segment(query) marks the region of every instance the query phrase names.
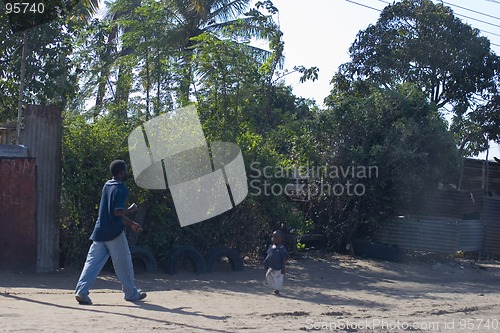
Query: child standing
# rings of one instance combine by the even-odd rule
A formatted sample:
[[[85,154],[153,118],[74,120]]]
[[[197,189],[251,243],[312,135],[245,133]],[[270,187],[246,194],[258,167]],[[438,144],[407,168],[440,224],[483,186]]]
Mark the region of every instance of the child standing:
[[[266,279],[270,287],[274,289],[274,294],[279,295],[281,290],[283,286],[284,275],[286,271],[285,267],[286,259],[288,258],[288,254],[285,248],[282,244],[284,239],[284,234],[282,230],[277,230],[273,232],[271,239],[272,243],[267,250],[267,256],[264,261],[264,266],[267,271],[266,275]]]

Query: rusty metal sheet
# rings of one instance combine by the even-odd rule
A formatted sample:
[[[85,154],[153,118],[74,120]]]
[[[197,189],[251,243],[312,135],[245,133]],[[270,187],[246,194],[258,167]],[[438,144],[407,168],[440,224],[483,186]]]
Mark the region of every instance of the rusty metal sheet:
[[[470,190],[481,189],[485,192],[486,188],[493,193],[500,196],[500,164],[491,160],[486,165],[486,161],[477,159],[467,158],[464,162],[464,166],[462,182],[462,188]]]
[[[34,271],[36,267],[37,250],[36,227],[36,167],[34,158],[10,158],[0,157],[0,264],[0,268],[16,270],[20,269]]]

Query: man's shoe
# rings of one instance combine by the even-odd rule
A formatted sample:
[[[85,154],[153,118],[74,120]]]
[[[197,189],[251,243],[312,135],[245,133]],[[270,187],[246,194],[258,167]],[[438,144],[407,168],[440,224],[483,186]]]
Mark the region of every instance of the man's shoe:
[[[91,300],[88,296],[76,295],[75,294],[75,298],[80,305],[92,305],[92,301]]]
[[[139,295],[138,301],[145,299],[147,297],[147,293],[141,291],[140,290]]]
[[[146,293],[139,290],[138,292],[139,294],[137,298],[131,299],[126,299],[127,301],[134,302],[142,300],[146,298],[147,296],[147,294]]]

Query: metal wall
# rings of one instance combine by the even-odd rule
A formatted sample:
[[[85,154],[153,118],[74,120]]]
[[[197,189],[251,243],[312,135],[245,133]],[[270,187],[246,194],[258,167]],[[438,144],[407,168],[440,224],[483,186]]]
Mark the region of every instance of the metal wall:
[[[464,165],[462,181],[462,189],[467,189],[471,190],[478,189],[483,189],[483,192],[490,191],[500,196],[500,164],[493,161],[485,162],[487,161],[468,158],[464,160]]]
[[[486,196],[488,197],[484,197],[484,203],[482,217],[483,221],[486,226],[486,233],[484,251],[486,255],[500,256],[500,197],[490,197]]]
[[[438,190],[436,189],[427,191],[418,198],[416,198],[397,208],[397,215],[410,215],[422,217],[426,217],[432,219],[451,219],[462,220],[466,215],[470,215],[477,211],[479,219],[479,212],[481,209],[481,197],[485,191],[472,191],[444,190]]]
[[[430,220],[422,219],[408,219],[403,218],[391,220],[385,223],[375,235],[375,239],[380,242],[390,244],[396,244],[401,248],[407,250],[424,251],[447,254],[452,254],[458,251],[481,251],[484,239],[485,228],[480,220],[462,220],[434,219]]]
[[[31,156],[36,157],[37,171],[37,244],[37,272],[49,272],[59,268],[59,233],[58,210],[60,202],[61,156],[61,142],[62,128],[61,111],[58,107],[28,105],[25,112],[22,142],[29,149]]]
[[[37,255],[36,222],[36,172],[35,159],[23,157],[0,157],[0,268],[5,269],[35,270]]]
[[[486,230],[486,226],[484,225],[484,221],[478,220],[462,220],[458,222],[459,224],[459,239],[457,247],[457,250],[462,251],[471,251],[478,252],[483,251],[484,246],[484,242]]]

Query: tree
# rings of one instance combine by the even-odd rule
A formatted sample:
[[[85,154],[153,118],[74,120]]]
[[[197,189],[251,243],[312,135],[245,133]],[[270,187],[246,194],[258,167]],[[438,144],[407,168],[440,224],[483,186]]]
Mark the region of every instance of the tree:
[[[415,82],[424,89],[430,101],[441,107],[447,104],[471,106],[475,104],[475,98],[494,85],[494,76],[500,59],[491,51],[489,39],[479,36],[480,31],[465,24],[455,17],[452,10],[442,4],[435,4],[429,0],[404,0],[384,8],[377,23],[358,33],[355,41],[349,49],[351,61],[341,66],[341,72],[351,80],[362,79],[387,87],[406,82]]]
[[[21,33],[12,33],[5,13],[0,11],[0,33],[2,40],[0,47],[0,121],[14,119],[19,90],[22,98],[20,100],[22,106],[27,103],[40,104],[55,104],[63,107],[70,103],[75,96],[78,88],[77,77],[79,73],[72,62],[73,42],[77,33],[98,10],[98,0],[85,0],[81,1],[63,1],[63,16],[55,19],[45,24],[33,27]],[[24,87],[20,90],[22,74],[24,74]],[[25,72],[21,70],[23,61],[25,65]],[[25,59],[23,59],[23,48],[25,53]]]
[[[88,77],[88,92],[95,97],[94,118],[104,110],[117,114],[120,119],[126,119],[128,113],[145,114],[146,118],[170,110],[175,107],[189,102],[190,88],[194,81],[191,58],[196,52],[193,38],[207,32],[215,38],[228,38],[243,45],[257,58],[268,53],[250,46],[247,42],[251,37],[264,38],[269,34],[270,27],[275,28],[270,17],[253,10],[244,15],[248,9],[249,0],[228,1],[224,0],[210,0],[200,1],[190,0],[146,1],[141,3],[131,0],[120,0],[113,3],[108,14],[102,22],[94,22],[94,32],[82,36],[80,52],[85,59],[98,58],[88,65],[94,74]],[[130,101],[131,96],[146,96],[145,100],[137,97]],[[96,53],[92,58],[88,57],[84,53]],[[131,113],[130,104],[135,104]],[[108,94],[111,89],[112,95]]]
[[[173,0],[168,2],[167,8],[175,18],[173,34],[175,36],[172,44],[173,48],[179,52],[180,62],[183,69],[181,82],[179,88],[179,97],[181,104],[189,101],[189,87],[193,80],[191,68],[191,59],[194,43],[193,38],[201,35],[206,32],[216,37],[221,30],[231,31],[234,36],[239,36],[243,37],[247,40],[254,37],[265,39],[269,39],[271,35],[277,28],[273,22],[271,16],[267,16],[262,14],[257,10],[248,11],[250,0]],[[265,1],[267,10],[275,8],[270,1]],[[262,54],[262,50],[255,49],[247,45],[247,48],[251,49],[255,52]],[[260,6],[265,5],[259,1],[256,6]],[[246,12],[246,16],[242,17]]]
[[[42,104],[50,104],[64,106],[75,96],[77,88],[77,77],[70,56],[73,50],[72,41],[74,34],[74,28],[78,23],[67,25],[62,19],[53,21],[43,25],[32,28],[26,31],[26,59],[25,86],[23,90],[23,103]],[[21,78],[20,74],[23,46],[23,33],[12,33],[8,24],[0,23],[0,33],[3,37],[0,47],[0,121],[5,120],[15,119]],[[7,22],[5,15],[0,12],[0,22]]]
[[[495,101],[499,93],[500,58],[490,48],[490,43],[488,39],[479,35],[480,31],[465,24],[455,17],[452,10],[442,4],[435,4],[429,0],[404,0],[387,7],[383,10],[377,23],[358,33],[356,40],[349,49],[351,61],[339,67],[339,71],[333,78],[335,94],[340,95],[350,92],[363,93],[372,83],[385,87],[391,87],[406,82],[416,83],[426,94],[428,99],[441,109],[451,106],[453,110],[451,127],[461,156],[475,155],[487,149],[489,140],[495,140],[498,136],[498,129],[492,125]]]
[[[354,235],[363,236],[370,235],[383,219],[393,215],[396,209],[409,200],[417,200],[424,190],[436,188],[440,182],[446,184],[458,176],[458,160],[452,134],[447,129],[446,122],[440,117],[435,105],[427,100],[425,95],[418,86],[407,83],[391,89],[374,86],[366,88],[367,92],[350,95],[332,96],[327,103],[328,109],[319,114],[317,143],[320,150],[319,165],[330,166],[330,171],[339,168],[349,172],[331,173],[310,180],[311,184],[315,184],[322,190],[311,200],[310,215],[329,236],[330,246],[339,248],[351,239]]]

